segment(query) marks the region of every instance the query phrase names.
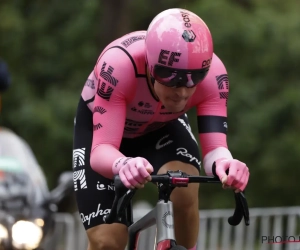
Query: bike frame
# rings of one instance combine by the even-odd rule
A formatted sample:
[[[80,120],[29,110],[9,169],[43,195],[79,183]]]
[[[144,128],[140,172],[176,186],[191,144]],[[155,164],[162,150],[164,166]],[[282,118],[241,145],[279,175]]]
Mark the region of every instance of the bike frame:
[[[166,203],[163,201],[159,201],[153,209],[140,219],[138,220],[129,227],[129,235],[128,250],[138,250],[138,238],[140,231],[144,230],[151,226],[156,225],[156,240],[155,244],[157,245],[156,250],[166,250],[171,248],[171,247],[176,245],[174,229],[173,206],[171,200]]]
[[[168,250],[172,249],[183,250],[183,247],[176,244],[174,228],[173,204],[170,200],[170,196],[175,187],[187,187],[189,183],[221,183],[218,177],[197,176],[190,176],[180,171],[168,171],[167,174],[159,175],[152,175],[152,179],[151,182],[158,184],[158,201],[155,207],[145,215],[134,223],[133,224],[132,207],[132,199],[137,189],[126,189],[122,183],[118,175],[114,177],[115,191],[115,198],[109,215],[104,217],[104,222],[108,224],[113,223],[122,223],[128,226],[129,235],[128,250],[138,250],[138,240],[140,232],[156,224],[156,235],[155,242],[156,250]],[[228,222],[230,225],[235,226],[239,224],[244,217],[246,226],[249,226],[249,212],[247,203],[243,193],[234,193],[236,205],[233,216],[229,217]]]

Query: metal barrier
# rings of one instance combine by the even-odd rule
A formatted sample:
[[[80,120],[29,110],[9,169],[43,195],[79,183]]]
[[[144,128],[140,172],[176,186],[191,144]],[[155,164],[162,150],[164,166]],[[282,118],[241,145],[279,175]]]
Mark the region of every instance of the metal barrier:
[[[45,244],[44,250],[75,250],[78,248],[76,247],[74,239],[75,239],[77,234],[75,224],[78,219],[74,216],[70,214],[66,213],[57,213],[55,216],[55,226],[53,235],[52,236],[46,239]],[[86,247],[85,247],[81,249],[86,249]]]
[[[232,210],[208,210],[200,211],[201,218],[200,221],[200,228],[198,244],[197,250],[257,250],[293,250],[300,249],[300,242],[282,242],[286,241],[286,237],[295,237],[295,240],[299,240],[300,223],[300,207],[276,207],[272,208],[254,208],[250,209],[250,226],[245,226],[244,222],[234,228],[228,224],[227,219],[232,213]]]
[[[243,220],[240,225],[234,227],[230,226],[227,221],[228,217],[232,215],[232,209],[200,210],[200,228],[197,247],[197,250],[296,250],[300,250],[300,207],[276,207],[272,208],[254,208],[250,209],[250,226],[246,227]],[[58,220],[66,224],[64,230],[69,230],[66,242],[67,244],[65,250],[73,249],[74,250],[87,250],[87,237],[78,213],[77,213],[67,219],[63,219],[64,215],[58,215]],[[139,243],[140,249],[148,250],[153,250],[153,244],[155,241],[156,228],[153,226],[140,233]],[[134,220],[138,219],[149,211],[149,209],[134,209]]]

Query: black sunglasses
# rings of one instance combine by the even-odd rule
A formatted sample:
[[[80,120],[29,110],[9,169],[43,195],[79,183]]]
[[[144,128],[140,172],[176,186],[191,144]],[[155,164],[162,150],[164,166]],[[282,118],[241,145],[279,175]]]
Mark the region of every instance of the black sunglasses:
[[[204,68],[200,69],[190,70],[175,69],[160,65],[155,65],[154,68],[152,77],[157,81],[163,85],[167,86],[168,87],[184,87],[191,88],[195,86],[203,80],[207,74],[209,70],[209,67]]]

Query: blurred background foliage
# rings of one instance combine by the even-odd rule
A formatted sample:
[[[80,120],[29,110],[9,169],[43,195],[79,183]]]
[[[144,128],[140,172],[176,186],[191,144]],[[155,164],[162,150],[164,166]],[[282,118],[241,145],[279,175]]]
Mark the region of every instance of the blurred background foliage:
[[[192,1],[167,0],[163,1],[131,0],[87,0],[83,1],[63,0],[42,1],[32,0],[2,0],[0,4],[0,56],[8,63],[12,76],[12,86],[3,96],[3,109],[0,117],[2,125],[12,129],[30,144],[46,175],[49,186],[53,188],[60,172],[72,169],[72,151],[73,121],[81,90],[97,59],[103,48],[111,41],[134,30],[146,30],[153,17],[164,9],[178,7],[189,9],[202,17],[209,27],[213,35],[215,52],[223,61],[229,74],[230,88],[228,107],[228,145],[234,157],[246,163],[250,169],[250,180],[246,193],[250,207],[283,206],[300,205],[300,196],[296,195],[299,187],[296,177],[300,175],[300,94],[299,82],[300,48],[300,35],[299,0],[284,1],[274,0],[236,0]],[[223,191],[218,185],[210,184],[201,186],[200,197],[200,208],[227,208],[233,205],[232,195],[230,191]],[[147,197],[150,202],[155,202],[156,197],[155,188],[151,186],[144,191],[150,194],[136,196],[138,200]],[[197,135],[195,109],[189,112],[193,132]]]

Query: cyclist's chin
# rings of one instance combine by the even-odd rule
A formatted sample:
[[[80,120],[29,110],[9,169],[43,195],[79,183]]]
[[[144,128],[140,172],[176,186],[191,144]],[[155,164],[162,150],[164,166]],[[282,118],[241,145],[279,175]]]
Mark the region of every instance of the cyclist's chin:
[[[187,103],[187,101],[185,100],[174,100],[170,99],[166,101],[163,104],[168,111],[171,112],[175,113],[180,112],[184,109]]]

